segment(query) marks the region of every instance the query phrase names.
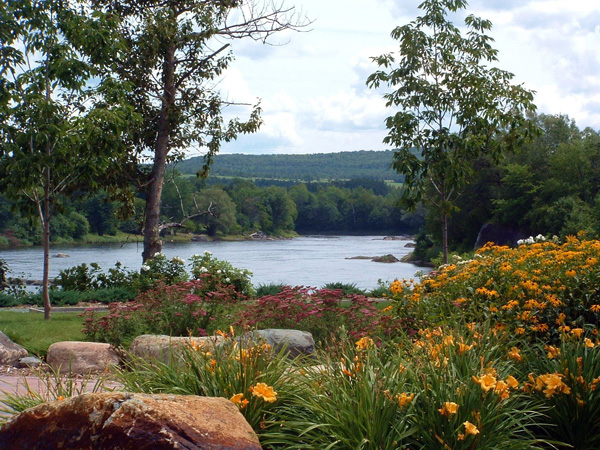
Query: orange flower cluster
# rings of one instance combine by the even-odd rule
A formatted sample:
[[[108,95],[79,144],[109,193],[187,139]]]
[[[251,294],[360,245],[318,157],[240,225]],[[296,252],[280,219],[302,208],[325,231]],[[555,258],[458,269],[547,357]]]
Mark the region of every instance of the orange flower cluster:
[[[491,320],[518,334],[546,335],[550,333],[568,332],[572,328],[582,328],[589,331],[600,326],[600,298],[596,289],[600,282],[600,240],[580,240],[576,237],[568,237],[563,244],[547,241],[524,244],[516,248],[487,244],[477,251],[474,258],[443,266],[426,278],[419,284],[395,281],[390,289],[395,298],[407,301],[413,308],[420,304],[424,313],[436,314],[440,317],[447,316],[447,311],[455,310],[457,314],[470,314],[477,321]]]

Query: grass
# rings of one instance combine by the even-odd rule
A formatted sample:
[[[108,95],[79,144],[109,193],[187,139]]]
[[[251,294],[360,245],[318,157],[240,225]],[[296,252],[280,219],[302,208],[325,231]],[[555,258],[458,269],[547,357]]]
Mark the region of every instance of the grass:
[[[50,345],[56,342],[65,341],[80,341],[84,340],[84,336],[82,332],[83,324],[83,318],[79,316],[79,313],[59,313],[53,314],[50,321],[45,321],[43,315],[39,313],[8,311],[0,311],[0,331],[4,332],[12,341],[27,349],[30,354],[40,356],[45,356]]]

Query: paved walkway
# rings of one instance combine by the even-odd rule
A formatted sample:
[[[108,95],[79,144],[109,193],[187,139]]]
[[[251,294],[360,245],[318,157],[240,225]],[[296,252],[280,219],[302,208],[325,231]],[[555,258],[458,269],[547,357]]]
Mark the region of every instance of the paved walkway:
[[[36,376],[12,376],[2,375],[0,378],[0,410],[4,407],[2,400],[7,395],[24,395],[31,391],[39,393],[52,401],[55,397],[54,393],[49,395],[48,390],[49,387],[45,381]],[[91,392],[95,389],[96,379],[91,379],[83,380],[81,379],[75,379],[73,388],[78,392]],[[117,382],[107,381],[105,385],[104,391],[108,390],[112,390],[120,386]],[[56,388],[50,383],[50,390]],[[0,416],[6,416],[6,413],[0,413]]]

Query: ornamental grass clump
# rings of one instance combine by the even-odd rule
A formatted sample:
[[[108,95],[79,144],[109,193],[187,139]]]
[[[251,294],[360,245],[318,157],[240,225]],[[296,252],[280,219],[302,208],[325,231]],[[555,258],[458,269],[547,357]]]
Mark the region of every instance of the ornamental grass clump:
[[[295,382],[299,388],[292,397],[285,398],[281,405],[273,411],[259,435],[263,448],[307,449],[339,449],[392,450],[406,447],[414,433],[415,426],[411,418],[415,412],[413,406],[418,396],[408,381],[409,375],[401,363],[401,359],[376,346],[372,339],[365,337],[355,343],[348,341],[338,342],[338,352],[334,355],[330,353],[319,353],[316,358],[317,365],[304,367],[296,373]]]
[[[544,412],[544,425],[533,430],[539,438],[559,442],[577,449],[600,449],[600,342],[583,336],[579,337],[570,333],[564,334],[559,345],[539,344],[528,350],[523,350],[524,356],[517,366],[521,371],[524,380],[523,391],[540,404],[540,409]]]
[[[109,313],[105,314],[89,310],[84,313],[84,333],[88,340],[107,342],[117,346],[124,346],[140,334],[148,333],[175,336],[206,336],[208,331],[212,331],[211,326],[216,317],[226,315],[230,306],[244,298],[231,285],[209,282],[202,278],[197,280],[184,281],[173,285],[160,285],[138,295],[134,301],[109,305]]]
[[[447,327],[421,330],[417,339],[412,342],[407,342],[404,348],[405,364],[415,391],[418,395],[414,407],[415,441],[410,448],[495,449],[534,449],[535,440],[531,428],[539,423],[542,415],[534,409],[534,403],[524,395],[512,361],[504,356],[507,337],[488,327],[472,325],[459,332]]]
[[[201,345],[192,342],[177,356],[172,358],[168,363],[153,361],[131,355],[126,368],[120,372],[119,378],[127,391],[149,393],[167,393],[179,395],[195,395],[226,398],[232,401],[257,433],[264,429],[271,410],[280,407],[283,399],[294,397],[298,389],[293,377],[295,364],[289,360],[285,348],[275,351],[264,342],[255,342],[236,338],[232,328],[229,333],[219,333],[223,338],[222,343]]]
[[[433,324],[450,321],[479,322],[490,321],[519,335],[558,341],[562,332],[575,328],[594,330],[600,325],[600,242],[568,237],[565,243],[545,242],[524,243],[515,249],[488,244],[477,251],[474,258],[441,267],[435,276],[427,277],[419,284],[408,285],[399,281],[392,284],[390,288],[394,298],[398,301],[397,313],[400,318],[408,314],[423,318]]]

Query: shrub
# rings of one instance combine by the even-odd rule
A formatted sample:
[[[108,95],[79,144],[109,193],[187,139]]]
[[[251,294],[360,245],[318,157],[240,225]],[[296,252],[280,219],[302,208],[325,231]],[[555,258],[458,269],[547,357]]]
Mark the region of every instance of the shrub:
[[[139,275],[132,276],[132,283],[138,290],[143,291],[150,289],[160,283],[167,285],[172,285],[187,280],[189,277],[185,269],[185,260],[178,257],[174,257],[169,260],[164,254],[160,253],[155,255],[144,263],[141,268]]]
[[[582,241],[570,236],[565,243],[527,241],[515,249],[491,245],[482,246],[472,260],[461,260],[454,264],[440,267],[439,271],[418,284],[402,281],[392,283],[391,289],[398,304],[398,317],[409,315],[426,318],[430,323],[446,323],[449,319],[464,323],[474,321],[482,322],[489,320],[501,327],[507,327],[513,333],[557,341],[562,333],[572,328],[596,328],[600,322],[600,241]]]
[[[324,285],[322,289],[336,290],[340,290],[343,295],[349,295],[353,294],[362,295],[366,295],[365,291],[359,288],[354,284],[338,282],[332,282]]]
[[[260,284],[255,290],[254,294],[255,298],[260,298],[269,295],[276,295],[283,291],[287,286],[283,284],[276,284],[272,283],[270,284]]]
[[[144,333],[165,334],[175,336],[204,336],[216,316],[225,314],[226,306],[240,299],[240,294],[235,291],[231,285],[213,285],[212,281],[206,283],[204,278],[181,282],[169,286],[161,284],[138,295],[133,302],[122,304],[113,303],[109,305],[110,311],[108,315],[100,315],[93,311],[86,311],[84,333],[89,340],[108,342],[116,346],[127,344],[136,336]]]
[[[234,290],[244,297],[252,297],[254,292],[251,280],[252,273],[245,269],[236,269],[228,262],[213,257],[211,252],[207,251],[200,255],[193,255],[191,258],[191,273],[194,279],[202,278],[210,285],[214,285],[227,284],[233,286]]]
[[[140,272],[126,270],[119,261],[105,273],[97,263],[85,264],[62,270],[54,281],[56,285],[67,291],[86,291],[117,287],[126,288],[137,291],[143,291],[151,288],[160,282],[168,285],[187,280],[188,275],[185,269],[185,261],[177,256],[169,260],[162,254],[158,254],[141,266]]]
[[[344,329],[354,338],[359,338],[367,334],[380,337],[397,335],[401,330],[409,330],[411,326],[411,320],[393,320],[388,310],[379,310],[374,302],[361,295],[352,295],[344,296],[340,290],[333,290],[325,289],[315,290],[305,287],[288,287],[278,294],[265,296],[248,305],[236,325],[246,328],[288,328],[311,332],[316,341],[324,341],[339,333]]]
[[[0,291],[3,291],[8,288],[8,279],[7,275],[9,271],[10,271],[7,263],[1,258],[0,259]]]

